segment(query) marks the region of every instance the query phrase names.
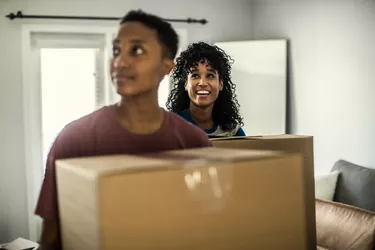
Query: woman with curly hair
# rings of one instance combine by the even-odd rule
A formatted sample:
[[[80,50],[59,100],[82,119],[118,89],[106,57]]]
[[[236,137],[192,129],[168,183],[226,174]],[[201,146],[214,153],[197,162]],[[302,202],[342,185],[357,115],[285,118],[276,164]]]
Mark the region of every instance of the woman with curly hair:
[[[187,49],[180,54],[176,61],[176,65],[172,72],[171,79],[173,84],[173,88],[170,92],[166,106],[169,110],[178,114],[186,120],[203,129],[207,135],[212,137],[221,136],[246,136],[242,128],[243,122],[239,112],[239,104],[236,98],[235,91],[235,86],[231,80],[231,65],[233,61],[223,50],[216,46],[201,42],[189,44]]]

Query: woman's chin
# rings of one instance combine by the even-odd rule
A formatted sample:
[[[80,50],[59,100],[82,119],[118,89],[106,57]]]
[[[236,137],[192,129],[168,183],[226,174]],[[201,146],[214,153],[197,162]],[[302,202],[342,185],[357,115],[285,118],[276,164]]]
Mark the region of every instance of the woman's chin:
[[[135,87],[117,87],[116,90],[117,94],[118,94],[123,97],[135,97],[144,95],[148,95],[149,93],[153,93],[152,88],[150,91],[150,89]]]
[[[137,95],[139,91],[133,90],[131,89],[117,88],[116,92],[118,92],[116,93],[123,97],[129,97]]]
[[[213,105],[213,102],[205,101],[200,101],[196,102],[196,105],[201,108],[207,108]]]

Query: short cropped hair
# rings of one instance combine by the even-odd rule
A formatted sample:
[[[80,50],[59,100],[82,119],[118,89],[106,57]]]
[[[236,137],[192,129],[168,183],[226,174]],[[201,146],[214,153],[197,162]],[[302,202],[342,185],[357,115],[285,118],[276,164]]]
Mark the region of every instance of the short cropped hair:
[[[144,12],[140,10],[131,10],[121,19],[120,24],[123,24],[127,22],[133,22],[131,21],[139,22],[143,24],[152,29],[156,30],[159,41],[163,47],[164,52],[164,56],[170,59],[174,59],[177,53],[179,40],[176,32],[171,25],[171,24],[165,21],[161,18],[155,15],[149,14]]]

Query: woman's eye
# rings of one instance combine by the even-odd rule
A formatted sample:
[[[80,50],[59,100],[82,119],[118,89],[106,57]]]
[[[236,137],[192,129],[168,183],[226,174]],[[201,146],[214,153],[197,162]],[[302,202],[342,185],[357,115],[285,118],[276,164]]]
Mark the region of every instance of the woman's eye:
[[[207,77],[210,79],[214,79],[216,77],[212,74],[208,74]]]
[[[195,73],[191,75],[191,78],[195,79],[200,77],[199,76],[199,75]]]
[[[144,49],[139,46],[134,46],[131,51],[131,54],[136,56],[139,55],[140,55],[144,54]]]
[[[117,48],[113,48],[112,53],[113,53],[113,57],[117,57],[120,53],[120,50]]]

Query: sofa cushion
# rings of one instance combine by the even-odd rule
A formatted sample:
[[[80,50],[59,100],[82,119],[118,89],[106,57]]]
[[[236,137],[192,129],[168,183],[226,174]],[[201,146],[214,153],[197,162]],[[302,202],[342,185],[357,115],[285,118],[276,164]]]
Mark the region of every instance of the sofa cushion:
[[[327,174],[319,175],[315,176],[315,197],[318,199],[333,201],[334,196],[337,183],[337,180],[339,172],[335,171]]]
[[[340,203],[320,200],[316,199],[316,219],[317,241],[317,245],[320,247],[330,249],[367,250],[373,250],[375,246],[375,213],[355,207]]]
[[[334,201],[343,203],[364,209],[375,212],[375,169],[366,168],[343,160],[340,160],[333,165],[332,171],[338,171],[341,173],[338,177],[334,199]]]

